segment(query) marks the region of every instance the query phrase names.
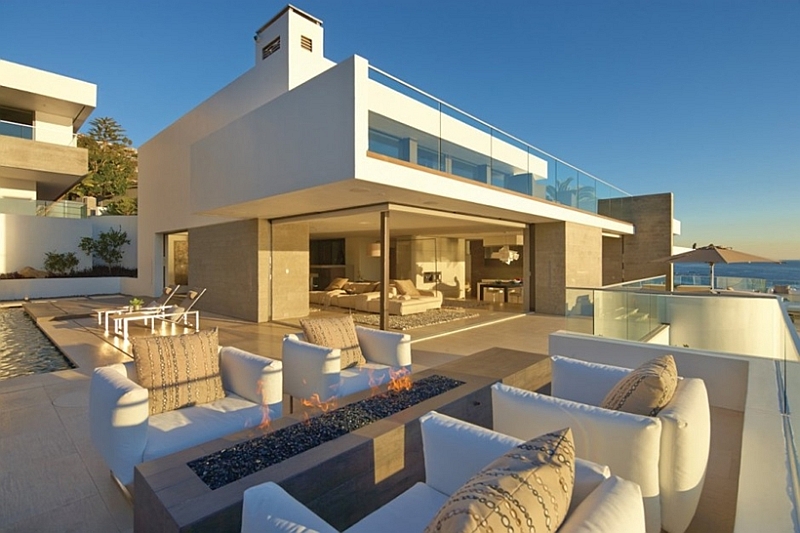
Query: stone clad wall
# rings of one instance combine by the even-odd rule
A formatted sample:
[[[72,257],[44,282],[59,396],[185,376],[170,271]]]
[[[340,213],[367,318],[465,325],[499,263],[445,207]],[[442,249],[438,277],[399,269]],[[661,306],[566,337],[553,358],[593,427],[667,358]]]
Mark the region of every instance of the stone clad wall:
[[[268,242],[268,222],[261,220],[252,219],[189,229],[189,280],[191,285],[208,289],[197,305],[199,309],[255,322],[268,321],[268,307],[266,299],[268,295],[268,278],[262,278],[267,261],[263,254],[268,252],[268,248],[263,248]]]
[[[667,286],[672,284],[672,264],[656,260],[671,256],[673,243],[673,197],[671,193],[617,198],[598,201],[598,213],[607,216],[633,223],[635,227],[635,234],[622,236],[621,251],[612,244],[608,250],[604,250],[604,267],[603,284],[610,284],[664,275],[668,275]],[[621,255],[621,261],[611,261],[613,255]]]

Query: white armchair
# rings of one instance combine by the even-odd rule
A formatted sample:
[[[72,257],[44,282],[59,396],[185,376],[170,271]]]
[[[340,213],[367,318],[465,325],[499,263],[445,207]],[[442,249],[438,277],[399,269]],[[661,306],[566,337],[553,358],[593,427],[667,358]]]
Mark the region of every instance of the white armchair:
[[[669,533],[683,533],[688,527],[695,513],[704,481],[710,443],[710,415],[708,397],[704,383],[701,379],[682,378],[670,403],[654,417],[643,416],[597,407],[612,388],[630,369],[592,363],[557,356],[552,358],[552,397],[497,384],[492,389],[494,430],[525,439],[569,425],[573,431],[577,455],[581,458],[608,465],[612,473],[639,484],[643,493],[648,533],[658,533],[662,528]]]
[[[366,532],[401,533],[422,532],[451,495],[484,467],[523,441],[431,411],[420,419],[425,465],[425,482],[419,482],[390,502],[347,529],[348,533]],[[636,484],[617,477],[610,477],[608,468],[578,459],[576,463],[574,488],[569,512],[558,532],[606,532],[611,533],[644,531],[644,515],[640,490]],[[272,481],[245,490],[241,533],[284,531],[314,531],[322,533],[336,533],[335,529]]]
[[[226,396],[213,402],[150,415],[148,390],[136,383],[136,370],[133,362],[95,368],[90,385],[89,413],[91,441],[122,486],[131,486],[134,476],[134,466],[259,424],[263,420],[262,402],[268,407],[271,420],[282,416],[282,362],[229,347],[219,349],[221,377]]]
[[[341,368],[341,350],[308,343],[302,333],[286,335],[283,340],[282,359],[284,370],[284,392],[294,398],[310,398],[316,394],[319,399],[323,401],[333,398],[346,396],[388,382],[391,378],[390,373],[404,369],[411,372],[411,339],[409,335],[356,326],[356,333],[362,352],[368,363],[344,369]]]

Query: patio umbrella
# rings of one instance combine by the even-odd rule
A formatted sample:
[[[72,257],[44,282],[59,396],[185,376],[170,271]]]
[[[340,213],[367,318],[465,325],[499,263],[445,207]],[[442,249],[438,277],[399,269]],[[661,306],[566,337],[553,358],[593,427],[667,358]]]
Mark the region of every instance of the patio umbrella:
[[[736,251],[729,247],[725,247],[708,244],[710,245],[698,248],[666,258],[666,261],[673,263],[708,263],[710,267],[711,284],[711,288],[715,289],[714,278],[714,267],[716,263],[781,263],[774,260],[742,252]]]

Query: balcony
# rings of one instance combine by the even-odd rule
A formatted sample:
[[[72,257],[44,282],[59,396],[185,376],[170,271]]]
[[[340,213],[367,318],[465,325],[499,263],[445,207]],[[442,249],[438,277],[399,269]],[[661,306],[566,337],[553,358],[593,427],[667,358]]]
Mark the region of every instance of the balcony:
[[[598,200],[630,196],[624,191],[472,116],[374,67],[369,67],[370,90],[369,133],[369,152],[401,161],[450,176],[466,179],[494,187],[594,213],[598,213]]]
[[[77,147],[76,137],[68,128],[66,133],[58,128],[34,127],[22,124],[0,121],[0,177],[9,179],[36,182],[37,198],[44,200],[55,200],[87,173],[88,153],[86,149]]]

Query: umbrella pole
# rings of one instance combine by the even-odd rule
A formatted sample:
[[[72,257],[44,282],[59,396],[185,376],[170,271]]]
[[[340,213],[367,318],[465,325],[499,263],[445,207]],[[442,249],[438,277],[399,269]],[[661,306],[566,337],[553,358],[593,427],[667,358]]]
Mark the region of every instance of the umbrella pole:
[[[715,266],[713,262],[709,262],[710,268],[710,280],[711,290],[715,290],[714,272],[714,268]]]

